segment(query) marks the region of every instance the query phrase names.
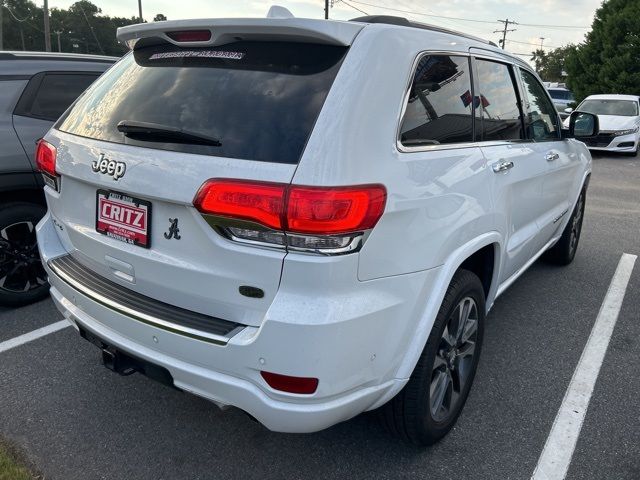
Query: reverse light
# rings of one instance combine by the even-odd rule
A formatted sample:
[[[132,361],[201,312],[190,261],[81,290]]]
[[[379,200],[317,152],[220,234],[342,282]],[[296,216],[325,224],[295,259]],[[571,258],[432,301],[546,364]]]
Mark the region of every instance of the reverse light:
[[[205,42],[210,40],[212,35],[211,30],[187,30],[185,31],[172,31],[166,32],[166,35],[173,40],[180,43],[193,42]]]
[[[58,183],[59,177],[56,172],[56,167],[57,151],[54,146],[42,139],[37,142],[35,158],[37,167],[43,175],[44,182],[55,190],[58,190],[59,182]]]
[[[379,184],[339,187],[312,187],[275,183],[220,179],[213,179],[206,182],[200,189],[194,201],[195,206],[219,231],[232,240],[327,254],[348,253],[360,247],[364,234],[373,228],[383,213],[386,201],[386,189]],[[219,221],[221,217],[230,220]]]
[[[265,371],[260,371],[261,375],[268,385],[275,390],[297,394],[313,394],[317,389],[319,381],[317,378],[305,377],[298,377],[279,374]]]

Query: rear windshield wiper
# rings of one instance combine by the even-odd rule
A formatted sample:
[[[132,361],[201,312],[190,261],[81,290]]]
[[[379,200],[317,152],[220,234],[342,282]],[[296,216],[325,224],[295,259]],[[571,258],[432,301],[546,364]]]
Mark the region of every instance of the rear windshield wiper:
[[[175,127],[147,122],[123,120],[117,124],[118,131],[131,138],[150,141],[162,141],[171,143],[192,144],[216,146],[221,146],[222,144],[220,140],[198,133],[183,130]]]

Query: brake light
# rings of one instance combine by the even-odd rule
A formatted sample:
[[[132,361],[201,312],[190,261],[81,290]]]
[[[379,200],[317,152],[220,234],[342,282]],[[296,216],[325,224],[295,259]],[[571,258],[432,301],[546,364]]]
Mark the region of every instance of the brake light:
[[[210,30],[188,30],[186,31],[174,31],[166,32],[166,35],[173,40],[180,43],[187,42],[201,42],[210,41],[212,34]]]
[[[282,216],[286,186],[283,184],[260,182],[251,183],[242,181],[230,180],[211,180],[202,186],[195,198],[194,205],[200,212],[208,214],[235,218],[255,222],[274,229],[282,229]]]
[[[317,187],[299,186],[279,183],[255,182],[241,180],[211,179],[201,187],[194,200],[194,205],[202,214],[215,216],[207,220],[226,236],[233,240],[329,254],[346,253],[359,247],[365,231],[372,229],[383,214],[386,201],[386,191],[383,185],[367,185],[340,187]],[[218,222],[214,217],[226,217],[240,222]]]
[[[56,161],[57,151],[55,147],[44,140],[40,139],[37,144],[36,151],[36,156],[35,154],[37,168],[42,172],[55,177],[56,175]]]
[[[354,187],[332,187],[324,188],[291,186],[288,197],[286,219],[288,231],[302,233],[327,234],[334,234],[367,230],[373,228],[383,213],[386,200],[386,189],[381,185],[366,185]]]
[[[300,394],[313,394],[317,389],[319,381],[317,378],[305,377],[298,377],[279,374],[264,371],[260,371],[261,375],[270,387],[277,390],[289,393]]]

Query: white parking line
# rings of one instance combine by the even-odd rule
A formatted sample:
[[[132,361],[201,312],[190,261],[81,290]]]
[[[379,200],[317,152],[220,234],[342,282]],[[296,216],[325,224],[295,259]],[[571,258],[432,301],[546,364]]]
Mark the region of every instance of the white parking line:
[[[30,332],[0,343],[0,353],[4,352],[13,348],[50,334],[71,326],[68,320],[65,319]]]
[[[628,284],[637,256],[624,253],[620,260],[588,340],[564,397],[531,480],[562,480],[566,476],[583,423],[598,375],[621,308]]]

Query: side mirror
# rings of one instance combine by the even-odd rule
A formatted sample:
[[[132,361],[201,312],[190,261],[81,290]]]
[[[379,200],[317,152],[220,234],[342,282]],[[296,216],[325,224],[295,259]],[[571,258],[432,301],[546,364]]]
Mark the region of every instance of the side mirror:
[[[564,113],[570,114],[574,111],[573,108],[569,108],[571,107],[564,109]]]
[[[573,111],[570,117],[569,130],[570,137],[580,139],[580,138],[593,137],[599,135],[599,120],[597,115],[589,113],[577,111]]]

